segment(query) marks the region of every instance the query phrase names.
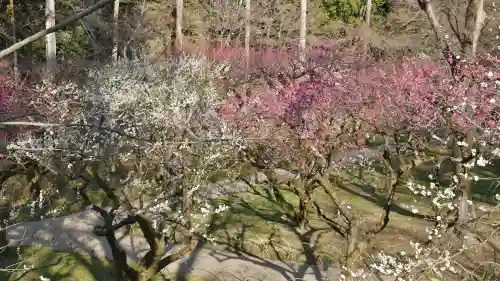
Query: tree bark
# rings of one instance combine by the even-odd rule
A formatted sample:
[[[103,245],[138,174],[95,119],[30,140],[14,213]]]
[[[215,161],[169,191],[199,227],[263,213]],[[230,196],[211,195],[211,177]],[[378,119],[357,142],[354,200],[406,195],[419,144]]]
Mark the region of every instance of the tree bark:
[[[247,70],[249,68],[250,62],[250,21],[251,11],[250,7],[251,1],[249,0],[245,0],[245,43],[244,41],[245,47],[245,57]]]
[[[362,42],[362,50],[363,54],[365,54],[364,58],[369,58],[366,55],[369,49],[369,41],[367,37],[368,37],[368,33],[370,32],[371,17],[372,7],[372,0],[366,0],[365,11],[365,20],[362,27],[361,28],[361,34],[360,34]],[[360,169],[360,174],[362,171],[362,169]]]
[[[451,39],[444,31],[438,17],[435,13],[431,0],[417,0],[418,3],[421,9],[426,12],[428,18],[433,30],[434,31],[442,49],[445,54],[445,59],[450,59],[447,57],[451,54],[455,55],[464,54],[473,60],[477,53],[478,44],[481,33],[485,23],[486,14],[484,10],[484,0],[468,0],[468,4],[465,16],[465,32],[463,32],[463,38],[459,38],[458,30],[455,35],[457,38]]]
[[[183,47],[183,38],[182,27],[183,7],[183,0],[176,0],[176,20],[175,18],[176,26],[176,51],[180,54],[182,53]]]
[[[465,27],[464,40],[462,44],[462,47],[465,53],[469,58],[473,59],[476,57],[479,38],[483,29],[485,22],[486,15],[484,9],[484,0],[469,0],[466,12],[465,23]]]
[[[346,256],[345,261],[345,266],[351,271],[355,272],[358,268],[361,261],[361,258],[365,252],[368,243],[366,242],[367,237],[362,237],[362,233],[361,224],[358,220],[355,219],[350,222],[349,232],[347,236]]]
[[[120,0],[114,0],[113,13],[113,40],[112,57],[112,61],[116,64],[118,60],[118,30],[119,12]]]
[[[455,222],[459,227],[468,221],[471,217],[471,211],[473,207],[468,204],[468,203],[471,198],[470,190],[471,188],[470,180],[463,178],[458,178],[456,199],[458,204],[456,220]],[[464,173],[463,169],[464,167],[461,161],[463,155],[461,150],[457,143],[457,141],[458,142],[455,136],[452,151],[452,157],[456,161],[453,166],[453,174],[457,176]]]
[[[280,0],[276,0],[276,7],[278,7],[279,15],[279,25],[277,37],[279,42],[281,43],[282,30],[283,24],[283,11],[282,13],[280,6],[281,8],[281,2]]]
[[[300,234],[301,233],[305,232],[309,222],[308,223],[307,212],[309,199],[307,195],[303,194],[300,194],[299,199],[299,211],[296,218],[299,229]]]
[[[371,20],[372,4],[372,0],[366,0],[365,20],[365,24],[368,26],[370,26]]]
[[[115,0],[102,0],[94,5],[89,7],[82,11],[73,15],[62,21],[58,24],[50,28],[45,29],[30,36],[21,41],[14,44],[7,48],[0,51],[0,59],[23,47],[26,45],[31,43],[47,35],[55,32],[84,17],[104,7],[110,3]]]
[[[434,8],[430,0],[418,0],[420,7],[426,14],[428,18],[432,28],[439,42],[441,50],[448,55],[449,51],[455,54],[459,53],[457,51],[452,49],[453,47],[451,43],[447,38],[442,29],[442,27],[434,11]]]
[[[15,12],[15,2],[14,0],[10,0],[10,21],[12,29],[12,34],[13,44],[16,44],[17,38],[16,33]],[[13,54],[13,57],[12,62],[13,66],[14,86],[17,88],[19,85],[19,80],[20,74],[19,76],[18,59],[18,55],[16,50]]]
[[[0,254],[7,250],[8,243],[7,234],[7,225],[8,223],[11,204],[8,198],[0,198]]]
[[[45,39],[46,41],[46,71],[49,72],[55,67],[57,59],[56,56],[56,33],[51,33],[46,35]],[[55,24],[55,0],[46,0],[45,14],[46,18],[45,21],[46,25],[46,29],[54,28]]]
[[[300,61],[304,63],[306,60],[306,49],[307,17],[307,0],[301,0],[300,5],[300,29],[299,50],[299,57]]]
[[[115,281],[123,281],[127,280],[134,281],[139,281],[139,274],[127,264],[127,257],[125,253],[118,244],[118,242],[113,231],[110,231],[105,237],[111,249],[113,258],[115,265],[116,274]]]

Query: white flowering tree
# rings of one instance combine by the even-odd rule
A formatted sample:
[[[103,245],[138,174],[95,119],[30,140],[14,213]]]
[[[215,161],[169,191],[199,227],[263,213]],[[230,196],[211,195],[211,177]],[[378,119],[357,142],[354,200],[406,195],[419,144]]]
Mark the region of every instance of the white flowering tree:
[[[491,223],[491,219],[500,209],[500,194],[494,194],[492,198],[485,198],[491,207],[482,207],[481,214],[477,214],[472,194],[475,182],[482,181],[490,182],[494,186],[498,186],[499,178],[486,176],[481,171],[498,163],[500,156],[500,134],[498,104],[500,95],[492,71],[476,62],[468,62],[457,57],[458,63],[454,67],[452,77],[436,80],[440,82],[433,86],[422,84],[418,90],[419,97],[412,97],[411,91],[408,97],[418,106],[418,116],[411,117],[415,123],[410,126],[401,141],[395,141],[396,145],[412,151],[410,159],[417,162],[418,176],[402,182],[414,196],[415,200],[426,202],[432,207],[424,210],[413,207],[413,213],[422,213],[434,224],[426,229],[426,241],[410,241],[411,253],[403,251],[390,254],[382,252],[373,256],[374,260],[372,267],[381,273],[393,276],[400,280],[416,280],[425,276],[430,276],[436,280],[455,280],[462,277],[480,278],[481,274],[476,274],[474,266],[482,267],[487,261],[464,262],[463,256],[467,251],[478,250],[486,245],[498,250],[498,245],[495,241],[498,237],[496,225]],[[414,82],[425,81],[426,74],[432,77],[439,69],[428,68],[422,75],[411,75]]]
[[[95,235],[105,237],[112,251],[117,273],[117,280],[148,280],[170,263],[188,254],[199,240],[210,240],[209,226],[212,215],[225,210],[225,206],[212,206],[206,199],[205,184],[212,173],[231,164],[229,156],[234,156],[240,146],[228,134],[224,125],[215,118],[214,110],[223,96],[216,84],[224,68],[220,65],[212,65],[202,57],[185,57],[178,61],[170,61],[148,65],[137,62],[124,62],[99,70],[92,70],[83,86],[72,83],[40,87],[36,105],[46,118],[43,123],[29,123],[39,129],[24,133],[17,142],[9,145],[10,157],[17,159],[30,159],[45,170],[58,190],[70,188],[85,202],[89,209],[100,214],[104,223],[93,230]],[[128,265],[125,253],[117,243],[116,231],[133,225],[137,225],[150,247],[137,268]],[[187,245],[181,251],[170,255],[166,255],[166,247],[175,242]],[[96,203],[89,194],[96,191],[103,195],[109,204]]]

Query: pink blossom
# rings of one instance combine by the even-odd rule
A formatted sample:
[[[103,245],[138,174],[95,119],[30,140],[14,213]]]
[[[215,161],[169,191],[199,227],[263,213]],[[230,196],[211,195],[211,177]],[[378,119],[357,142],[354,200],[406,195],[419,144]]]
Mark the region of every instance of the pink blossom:
[[[347,69],[340,71],[332,71],[318,75],[312,72],[312,79],[303,83],[290,83],[281,91],[271,90],[257,93],[247,100],[229,98],[222,106],[221,117],[233,124],[235,129],[246,136],[270,137],[285,132],[282,136],[302,138],[328,139],[335,138],[340,132],[340,126],[346,118],[362,121],[362,134],[367,133],[425,132],[429,133],[447,126],[449,112],[454,130],[465,132],[473,128],[494,127],[498,119],[498,112],[494,112],[495,105],[489,102],[494,99],[499,100],[498,93],[493,85],[486,87],[481,86],[488,78],[484,75],[486,69],[477,62],[458,65],[455,76],[451,75],[448,65],[429,60],[412,60],[404,59],[400,62],[380,61],[359,70]],[[468,84],[463,79],[471,79]]]

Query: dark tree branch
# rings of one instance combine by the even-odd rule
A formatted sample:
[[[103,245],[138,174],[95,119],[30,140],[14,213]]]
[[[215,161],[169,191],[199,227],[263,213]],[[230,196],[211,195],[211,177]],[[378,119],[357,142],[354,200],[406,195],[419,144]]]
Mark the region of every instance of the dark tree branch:
[[[140,281],[147,281],[151,279],[154,275],[158,273],[164,268],[170,264],[190,254],[194,249],[193,245],[191,245],[183,248],[180,252],[170,255],[164,257],[156,262],[155,262],[144,272],[141,275]],[[197,242],[200,243],[200,241]]]
[[[314,200],[313,201],[313,205],[314,205],[318,215],[325,220],[330,227],[335,231],[340,234],[343,238],[347,238],[347,226],[326,216],[326,215],[321,208],[318,203]]]
[[[150,249],[141,260],[141,264],[145,265],[147,269],[148,268],[151,267],[154,261],[158,254],[158,244],[155,238],[154,230],[148,220],[144,218],[141,216],[137,216],[137,221],[140,227],[143,234],[149,245]]]
[[[137,216],[131,215],[133,216],[128,216],[124,219],[118,223],[110,226],[106,225],[102,226],[98,226],[94,227],[93,233],[98,236],[106,236],[114,232],[124,226],[133,224],[137,222]]]
[[[92,203],[90,199],[85,192],[86,189],[88,185],[88,182],[86,182],[82,187],[78,187],[77,190],[77,194],[80,195],[84,202],[90,206],[92,210],[97,212],[106,220],[110,215],[107,211],[96,205],[92,204]]]

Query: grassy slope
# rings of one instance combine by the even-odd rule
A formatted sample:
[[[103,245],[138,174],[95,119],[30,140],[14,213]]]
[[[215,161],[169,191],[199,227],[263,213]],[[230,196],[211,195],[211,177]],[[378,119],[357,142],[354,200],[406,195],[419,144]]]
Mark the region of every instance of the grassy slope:
[[[20,256],[16,253],[16,249],[9,248],[7,252],[0,254],[0,260],[1,268],[5,268],[9,265],[9,269],[14,269],[12,274],[4,271],[0,271],[0,280],[5,281],[25,281],[40,280],[40,275],[53,281],[108,281],[115,280],[115,272],[113,266],[109,261],[102,259],[97,259],[87,255],[54,251],[50,249],[34,247],[23,247],[20,252]],[[170,280],[167,275],[162,275],[158,274],[152,281]],[[189,277],[186,281],[206,281],[208,280],[194,277]],[[31,268],[28,270],[23,270],[24,266]]]
[[[232,248],[243,247],[245,251],[261,257],[298,260],[304,262],[307,258],[306,249],[303,245],[304,238],[287,225],[286,215],[290,216],[292,212],[273,202],[266,192],[267,188],[263,187],[256,191],[219,199],[232,207],[218,222],[217,238],[218,244]],[[426,227],[432,228],[432,223],[425,220],[421,214],[430,210],[429,199],[423,199],[409,194],[403,186],[396,195],[396,200],[388,227],[374,239],[373,250],[387,252],[407,250],[409,246],[409,240],[424,240],[427,236],[425,231]],[[361,217],[365,218],[368,225],[375,223],[380,218],[381,207],[385,202],[385,196],[383,191],[375,186],[381,186],[381,175],[373,172],[364,174],[364,181],[356,177],[355,173],[351,175],[352,184],[336,191],[339,198],[356,210]],[[335,262],[342,258],[342,253],[345,242],[340,236],[330,231],[320,232],[311,239],[315,254],[323,259],[327,259],[330,263]],[[499,192],[499,188],[495,186],[493,180],[481,180],[473,183],[474,199],[476,206],[491,207],[491,201],[485,200]],[[474,172],[481,177],[497,177],[500,172],[500,162],[496,162],[495,167]],[[310,217],[312,227],[320,229],[328,227],[319,219],[311,208]],[[325,206],[332,205],[324,194],[317,192],[314,197]],[[298,198],[291,193],[285,195],[285,201],[294,206],[298,206]],[[420,212],[415,215],[411,211],[415,206]],[[476,215],[481,216],[485,212],[478,209]],[[490,221],[495,221],[499,217],[491,217]]]

